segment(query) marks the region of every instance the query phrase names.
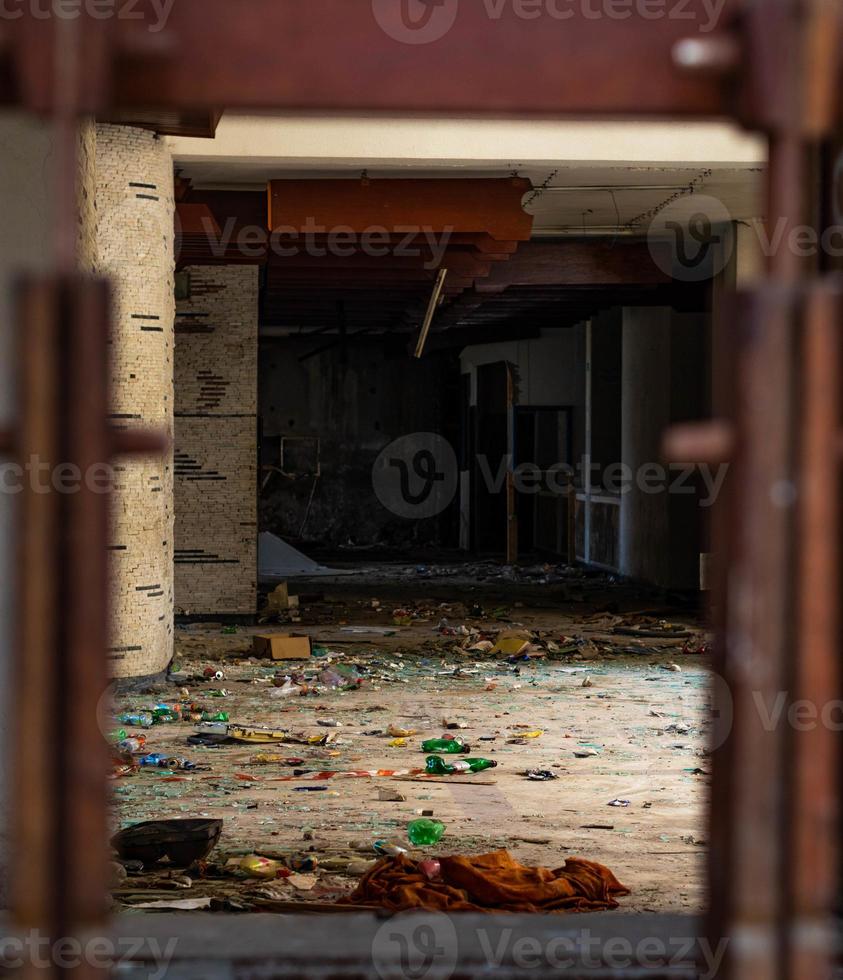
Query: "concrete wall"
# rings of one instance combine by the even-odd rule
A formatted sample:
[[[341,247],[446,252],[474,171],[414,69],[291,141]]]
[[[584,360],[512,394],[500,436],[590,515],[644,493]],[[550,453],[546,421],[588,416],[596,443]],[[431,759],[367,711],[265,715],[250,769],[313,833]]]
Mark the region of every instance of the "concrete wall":
[[[574,425],[573,454],[576,461],[584,452],[585,371],[585,324],[571,328],[543,332],[540,338],[465,347],[460,356],[461,372],[471,376],[471,405],[477,404],[477,366],[505,360],[515,365],[517,381],[516,404],[524,406],[560,406],[569,405],[574,407]]]
[[[173,374],[174,270],[173,237],[174,204],[172,160],[164,141],[140,129],[103,125],[96,131],[98,268],[113,281],[112,420],[113,426],[153,428],[173,433]],[[112,502],[112,672],[117,678],[152,676],[164,670],[172,657],[173,625],[173,495],[172,456],[141,460],[116,460],[115,490]]]
[[[257,395],[258,273],[256,265],[189,268],[190,298],[177,302],[175,372],[176,419],[175,424],[175,602],[178,613],[254,615],[257,607]]]
[[[622,463],[637,474],[643,466],[661,461],[661,438],[670,421],[670,362],[671,310],[662,308],[628,308],[624,310],[622,378]],[[670,574],[670,533],[668,501],[663,493],[650,494],[641,490],[634,484],[621,496],[621,515],[620,569],[623,574],[667,586]]]
[[[503,361],[512,364],[515,383],[515,405],[525,407],[572,406],[572,462],[576,467],[584,455],[586,446],[586,323],[570,328],[543,331],[537,338],[469,346],[460,355],[461,372],[468,378],[471,406],[478,406],[478,368]],[[527,517],[527,522],[521,524],[521,547],[533,550],[532,538],[541,539],[542,547],[554,552],[560,552],[563,530],[567,523],[564,500],[560,497],[554,501],[521,498],[518,504],[519,514]],[[473,468],[473,461],[465,461],[470,465],[460,473],[460,547],[467,550],[471,547],[473,529],[474,547],[483,550],[499,539],[496,531],[489,537],[482,529],[490,521],[486,507],[499,505],[478,502],[478,471]],[[541,519],[542,532],[535,536],[529,529],[533,519],[539,527],[539,504],[543,515]],[[505,527],[505,512],[492,518],[492,525]],[[515,442],[512,429],[508,439],[510,452]],[[501,529],[499,548],[504,548],[504,533]],[[523,513],[524,507],[533,508],[532,515]],[[476,514],[472,517],[472,507],[480,507]]]
[[[661,438],[670,423],[704,418],[707,410],[707,316],[703,314],[678,314],[666,307],[636,307],[624,309],[622,371],[622,462],[633,478],[621,495],[620,544],[620,571],[629,577],[672,589],[697,589],[699,582],[699,553],[701,549],[703,513],[700,508],[698,493],[670,492],[674,479],[659,480],[657,470],[646,468],[662,466]]]
[[[298,359],[325,343],[325,338],[264,340],[260,348],[260,411],[262,426],[262,463],[278,466],[281,437],[311,437],[320,440],[321,475],[316,484],[307,473],[291,481],[276,473],[270,476],[260,501],[260,528],[294,540],[299,538],[313,490],[312,504],[303,535],[307,541],[333,549],[348,544],[395,546],[456,543],[456,505],[439,517],[410,521],[397,516],[381,505],[373,490],[372,467],[381,450],[396,438],[420,432],[441,433],[457,450],[459,435],[459,366],[454,352],[432,353],[417,361],[408,355],[405,337],[357,339],[349,344],[345,360],[339,346],[302,361]]]

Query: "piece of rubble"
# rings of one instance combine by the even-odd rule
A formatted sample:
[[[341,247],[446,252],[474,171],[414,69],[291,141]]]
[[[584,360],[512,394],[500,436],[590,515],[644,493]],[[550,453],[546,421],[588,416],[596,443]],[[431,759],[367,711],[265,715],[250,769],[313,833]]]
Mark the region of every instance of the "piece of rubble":
[[[406,802],[406,796],[395,789],[390,787],[380,787],[378,791],[378,800],[385,802]]]

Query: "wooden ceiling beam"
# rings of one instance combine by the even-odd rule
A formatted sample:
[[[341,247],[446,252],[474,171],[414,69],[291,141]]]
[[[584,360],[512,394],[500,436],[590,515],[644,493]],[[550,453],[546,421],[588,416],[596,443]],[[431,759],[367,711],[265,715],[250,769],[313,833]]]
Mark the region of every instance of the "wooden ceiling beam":
[[[516,286],[578,286],[589,287],[621,285],[658,284],[670,282],[671,278],[656,264],[647,242],[639,241],[570,240],[550,242],[534,241],[523,244],[507,263],[494,266],[485,282],[478,284],[478,290],[490,292],[501,291]]]

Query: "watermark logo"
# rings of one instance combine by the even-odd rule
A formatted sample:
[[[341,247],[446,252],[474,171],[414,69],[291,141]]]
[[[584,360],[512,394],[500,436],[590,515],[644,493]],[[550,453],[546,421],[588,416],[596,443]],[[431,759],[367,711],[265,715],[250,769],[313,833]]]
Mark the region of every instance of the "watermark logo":
[[[100,237],[115,242],[125,242],[125,228],[132,228],[131,247],[109,249],[102,257],[104,272],[136,273],[139,267],[168,263],[179,259],[178,248],[182,236],[180,222],[176,212],[175,225],[171,207],[160,203],[164,194],[157,185],[138,180],[130,184],[128,192],[102,204],[98,210],[97,226]]]
[[[710,196],[696,195],[680,198],[661,210],[653,219],[648,229],[647,240],[651,255],[656,265],[673,278],[687,282],[702,282],[710,279],[722,271],[731,259],[734,241],[730,226],[732,221],[730,213],[719,199]]]
[[[147,22],[149,32],[158,33],[166,28],[176,0],[120,0],[0,0],[0,20],[18,20],[24,17],[40,21],[53,19],[69,21],[77,20],[81,17],[95,21],[114,20]]]
[[[428,225],[395,225],[390,228],[376,224],[358,231],[347,225],[325,226],[309,216],[301,226],[279,225],[269,234],[259,225],[238,225],[236,219],[231,216],[219,230],[208,216],[201,218],[202,235],[212,255],[217,258],[226,258],[234,249],[241,257],[259,259],[269,253],[282,259],[331,257],[349,259],[362,255],[375,258],[419,258],[424,260],[423,268],[430,270],[439,268],[443,262],[454,231],[453,225],[438,230]],[[177,214],[176,225],[177,250],[185,235],[180,219]]]
[[[432,913],[396,917],[385,923],[375,935],[372,945],[372,963],[378,975],[385,980],[392,980],[397,975],[412,980],[445,980],[455,972],[458,960],[458,944],[456,928],[448,915]]]
[[[117,687],[116,683],[111,683],[102,694],[98,700],[96,708],[96,714],[98,726],[101,733],[106,740],[110,740],[110,734],[115,728],[116,701]]]
[[[734,720],[734,700],[731,688],[725,679],[714,671],[709,674],[709,689],[708,700],[710,707],[710,725],[708,751],[713,752],[725,745],[731,736]]]
[[[57,967],[60,971],[89,973],[95,971],[110,972],[142,976],[148,980],[161,980],[168,974],[180,940],[171,937],[164,946],[153,938],[123,936],[118,939],[106,936],[91,934],[51,938],[35,929],[23,934],[6,934],[0,937],[0,969],[15,971],[25,969],[29,976],[40,970],[54,975]]]
[[[423,519],[438,515],[448,507],[456,493],[458,481],[458,464],[453,448],[443,437],[435,433],[415,433],[395,440],[382,450],[374,464],[372,476],[373,487],[377,497],[384,507],[399,517],[411,519]]]
[[[543,18],[549,22],[564,23],[576,19],[586,22],[608,20],[625,22],[634,19],[649,22],[668,19],[696,24],[700,33],[710,33],[720,22],[726,0],[578,0],[462,0],[475,11],[479,10],[491,22],[501,21],[505,17],[526,21],[536,21]],[[376,21],[385,34],[401,43],[413,45],[429,44],[441,40],[453,27],[458,16],[460,0],[372,0],[372,9]]]
[[[516,463],[510,454],[492,460],[483,453],[476,457],[473,479],[488,493],[495,495],[505,493],[510,484],[518,494],[530,496],[542,493],[566,496],[572,485],[600,487],[613,494],[678,495],[695,497],[701,509],[716,504],[729,471],[729,465],[692,465],[646,462],[635,468],[623,463],[616,463],[603,467],[584,456],[575,464],[560,462],[544,469],[531,462]],[[448,441],[436,433],[415,433],[398,438],[382,450],[373,465],[372,482],[378,500],[395,515],[408,519],[423,519],[437,515],[450,505],[456,494],[459,478],[457,457]]]
[[[459,0],[372,0],[372,8],[375,19],[380,27],[388,36],[401,43],[412,45],[421,45],[435,42],[446,36],[455,24],[459,9]]]
[[[115,485],[115,472],[110,463],[105,462],[92,464],[84,470],[75,464],[66,462],[52,463],[33,453],[25,462],[0,462],[0,494],[16,496],[26,491],[39,495],[54,493],[67,494],[77,494],[84,490],[97,494],[109,494]]]

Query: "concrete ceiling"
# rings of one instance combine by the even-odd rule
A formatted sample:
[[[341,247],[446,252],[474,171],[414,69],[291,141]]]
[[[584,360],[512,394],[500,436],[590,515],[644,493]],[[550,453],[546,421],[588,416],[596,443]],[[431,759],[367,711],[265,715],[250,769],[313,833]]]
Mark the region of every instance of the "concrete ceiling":
[[[640,234],[646,231],[650,214],[672,201],[671,214],[688,217],[699,209],[700,194],[715,199],[733,220],[745,220],[762,215],[762,189],[765,158],[762,142],[723,124],[524,122],[515,120],[327,119],[287,119],[225,115],[215,140],[173,138],[169,140],[179,172],[198,188],[263,190],[270,179],[318,178],[355,179],[365,170],[370,177],[504,177],[514,173],[530,179],[538,191],[525,196],[525,208],[535,216],[534,236]]]

